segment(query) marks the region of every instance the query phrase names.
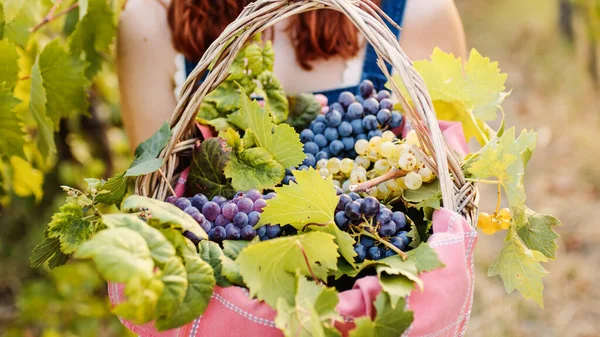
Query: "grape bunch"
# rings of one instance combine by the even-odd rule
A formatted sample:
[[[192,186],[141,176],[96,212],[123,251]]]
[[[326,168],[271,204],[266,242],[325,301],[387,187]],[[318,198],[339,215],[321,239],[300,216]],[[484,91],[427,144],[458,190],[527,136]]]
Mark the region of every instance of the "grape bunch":
[[[315,167],[316,162],[322,159],[336,158],[340,159],[345,158],[353,159],[357,156],[354,147],[356,141],[361,139],[368,140],[376,136],[381,136],[384,130],[401,126],[403,116],[397,111],[393,111],[393,104],[388,91],[384,90],[377,92],[373,89],[373,82],[366,80],[360,84],[360,95],[356,96],[348,91],[342,92],[339,96],[338,101],[330,105],[328,111],[323,115],[319,115],[311,123],[309,128],[305,129],[299,134],[307,156],[302,165]]]
[[[484,233],[489,235],[493,234],[497,231],[504,229],[508,229],[510,227],[512,216],[509,208],[502,208],[496,212],[491,215],[485,212],[480,212],[479,214],[477,227],[481,229]]]
[[[411,240],[407,232],[409,228],[406,215],[399,211],[393,211],[377,199],[371,196],[363,198],[358,194],[353,192],[347,194],[343,193],[341,189],[337,188],[337,192],[340,197],[334,218],[336,224],[341,230],[349,232],[355,239],[354,249],[357,254],[355,260],[360,263],[366,259],[377,260],[397,254],[391,246],[403,251],[411,250],[409,245]]]
[[[260,227],[257,231],[253,227],[258,223],[262,211],[266,204],[266,200],[273,198],[276,194],[273,192],[263,195],[258,190],[250,190],[244,193],[239,191],[231,200],[221,196],[216,196],[209,200],[204,194],[197,194],[191,198],[170,196],[166,201],[173,204],[191,216],[202,228],[208,235],[210,241],[221,242],[224,240],[251,240],[258,236],[263,240],[274,238],[286,233],[279,225]]]

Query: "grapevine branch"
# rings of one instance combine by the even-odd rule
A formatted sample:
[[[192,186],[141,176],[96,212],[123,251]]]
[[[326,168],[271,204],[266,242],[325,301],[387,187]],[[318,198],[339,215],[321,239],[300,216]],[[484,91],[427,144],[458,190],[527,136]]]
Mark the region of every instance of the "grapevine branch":
[[[349,187],[350,191],[355,192],[363,192],[367,191],[373,187],[378,185],[386,181],[394,179],[401,177],[406,176],[407,172],[399,169],[391,169],[390,171],[382,175],[375,178],[362,183],[356,185],[352,185]]]
[[[45,17],[35,26],[31,29],[31,32],[35,32],[48,23],[70,12],[79,7],[79,3],[76,3],[72,5],[66,9],[57,13],[56,12],[57,9],[62,2],[62,0],[57,0],[56,2]]]
[[[309,261],[305,250],[301,242],[300,241],[296,241],[296,244],[299,248],[303,256],[305,262],[307,266],[309,272],[317,284],[321,284],[321,280],[317,277],[316,276],[313,271]]]
[[[354,229],[358,231],[362,235],[368,236],[369,237],[383,244],[398,254],[402,259],[407,261],[408,257],[405,252],[404,252],[398,248],[382,238],[376,233],[370,233],[362,228],[361,228],[357,226],[353,226]]]

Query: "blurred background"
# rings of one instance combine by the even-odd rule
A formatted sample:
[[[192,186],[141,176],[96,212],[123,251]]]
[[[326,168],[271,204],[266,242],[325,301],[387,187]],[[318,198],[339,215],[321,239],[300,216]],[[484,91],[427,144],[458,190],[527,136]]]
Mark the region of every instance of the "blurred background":
[[[505,0],[501,1],[455,0],[463,19],[469,46],[500,64],[501,70],[509,74],[507,86],[513,92],[503,105],[509,127],[536,129],[539,133],[538,147],[528,168],[526,184],[529,206],[541,213],[551,213],[563,221],[563,227],[557,229],[560,235],[558,260],[544,265],[550,273],[545,279],[544,310],[516,293],[507,296],[500,278],[487,278],[487,269],[501,248],[502,235],[488,236],[482,234],[476,252],[476,296],[467,336],[534,336],[587,337],[600,336],[600,287],[594,285],[600,278],[600,219],[591,215],[600,208],[600,0]],[[59,151],[54,168],[46,172],[42,200],[15,197],[0,210],[0,336],[131,336],[109,312],[105,284],[87,263],[75,262],[53,271],[30,268],[28,258],[34,246],[40,241],[45,226],[64,198],[60,185],[82,187],[84,177],[108,177],[127,166],[129,151],[119,115],[117,85],[112,62],[107,62],[92,86],[92,104],[90,117],[82,117],[64,122],[56,139]],[[495,202],[495,191],[483,189],[482,211],[491,211]]]

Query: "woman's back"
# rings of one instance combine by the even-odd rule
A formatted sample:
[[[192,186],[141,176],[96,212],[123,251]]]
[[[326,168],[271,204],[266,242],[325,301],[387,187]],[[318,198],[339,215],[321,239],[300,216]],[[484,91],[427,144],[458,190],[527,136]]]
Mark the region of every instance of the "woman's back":
[[[171,34],[167,21],[167,9],[157,0],[130,0],[122,15],[119,30],[118,57],[120,88],[124,122],[132,145],[135,146],[153,133],[171,114],[176,104],[175,98],[173,94],[176,52],[171,41]],[[287,30],[288,22],[283,21],[276,24],[273,30],[274,34],[273,45],[276,56],[274,70],[287,93],[314,92],[356,85],[360,82],[365,54],[363,47],[354,58],[347,59],[337,56],[311,61],[312,70],[306,70],[297,63],[294,44]],[[427,57],[435,47],[461,55],[465,54],[464,37],[461,24],[452,0],[406,0],[406,7],[403,11],[404,23],[400,41],[403,48],[412,59],[421,59]],[[397,4],[405,0],[386,0]]]

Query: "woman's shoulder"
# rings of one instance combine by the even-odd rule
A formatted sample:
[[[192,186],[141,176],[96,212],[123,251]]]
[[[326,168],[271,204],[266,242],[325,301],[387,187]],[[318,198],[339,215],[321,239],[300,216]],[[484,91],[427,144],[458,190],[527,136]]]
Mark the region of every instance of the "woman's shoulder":
[[[437,16],[447,14],[448,12],[452,12],[455,8],[455,0],[406,0],[406,7],[405,14],[410,18],[414,19],[433,18]]]
[[[128,0],[124,9],[121,13],[119,29],[126,32],[129,36],[142,35],[145,37],[155,37],[159,38],[167,36],[170,40],[170,32],[167,19],[167,3],[163,0]]]

